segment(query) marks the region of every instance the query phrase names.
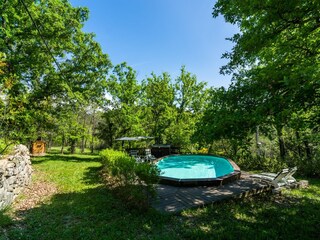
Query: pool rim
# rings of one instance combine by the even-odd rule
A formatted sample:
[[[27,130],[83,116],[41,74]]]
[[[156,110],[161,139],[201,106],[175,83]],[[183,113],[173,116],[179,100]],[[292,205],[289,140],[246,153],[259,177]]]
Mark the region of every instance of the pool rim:
[[[172,155],[167,155],[157,159],[154,163],[155,164],[165,158],[175,156],[182,156],[180,155],[187,156],[193,155],[198,156],[208,156],[221,158],[227,160],[232,166],[234,170],[233,172],[216,178],[190,178],[192,179],[177,178],[161,176],[159,176],[159,183],[162,184],[177,186],[220,186],[234,181],[240,179],[241,175],[241,171],[240,168],[235,162],[228,158],[216,155],[210,154],[170,154]]]

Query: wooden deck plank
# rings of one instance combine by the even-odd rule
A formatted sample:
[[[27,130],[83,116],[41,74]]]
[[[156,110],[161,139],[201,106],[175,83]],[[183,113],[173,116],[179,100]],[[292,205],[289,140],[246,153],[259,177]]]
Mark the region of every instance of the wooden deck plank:
[[[153,200],[151,204],[153,208],[161,212],[174,213],[180,212],[184,210],[189,208],[202,207],[209,204],[223,200],[233,198],[245,197],[251,195],[270,190],[272,187],[265,182],[257,181],[253,179],[244,178],[228,184],[222,186],[216,187],[215,186],[209,187],[200,186],[194,187],[179,187],[164,185],[161,184],[157,185],[157,198]]]

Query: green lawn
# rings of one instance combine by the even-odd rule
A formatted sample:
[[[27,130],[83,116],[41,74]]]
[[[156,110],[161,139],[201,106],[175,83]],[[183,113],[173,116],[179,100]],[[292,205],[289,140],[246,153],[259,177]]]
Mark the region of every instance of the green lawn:
[[[128,209],[100,182],[99,173],[101,166],[98,156],[92,155],[68,155],[50,154],[44,157],[33,158],[34,175],[33,184],[41,183],[52,187],[55,191],[49,195],[44,194],[37,205],[26,209],[12,208],[0,213],[0,240],[7,239],[112,239],[319,239],[320,211],[320,180],[310,180],[311,186],[307,189],[294,190],[286,192],[281,196],[263,196],[242,200],[235,200],[217,204],[199,209],[188,210],[176,215],[161,214],[151,210],[142,214],[132,209]],[[21,196],[20,202],[27,200],[27,196]]]

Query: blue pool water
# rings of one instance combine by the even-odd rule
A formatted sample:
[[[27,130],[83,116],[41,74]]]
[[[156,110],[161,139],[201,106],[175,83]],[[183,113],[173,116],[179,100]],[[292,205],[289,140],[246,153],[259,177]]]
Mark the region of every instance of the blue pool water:
[[[160,170],[160,176],[181,179],[194,179],[213,178],[217,178],[235,172],[232,166],[228,160],[224,158],[208,155],[177,155],[175,156],[171,156],[165,157],[158,162],[157,161],[157,165]]]

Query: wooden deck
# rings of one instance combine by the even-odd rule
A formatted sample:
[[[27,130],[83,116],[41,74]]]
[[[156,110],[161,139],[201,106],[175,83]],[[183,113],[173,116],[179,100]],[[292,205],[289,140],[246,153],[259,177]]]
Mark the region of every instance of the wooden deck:
[[[186,209],[200,207],[220,201],[232,198],[238,198],[256,194],[267,191],[271,191],[272,187],[265,182],[248,178],[246,175],[239,180],[222,186],[216,187],[207,187],[203,186],[197,187],[177,187],[166,185],[159,184],[157,187],[157,198],[153,200],[152,204],[153,208],[161,212],[173,213],[177,213],[182,211]]]

